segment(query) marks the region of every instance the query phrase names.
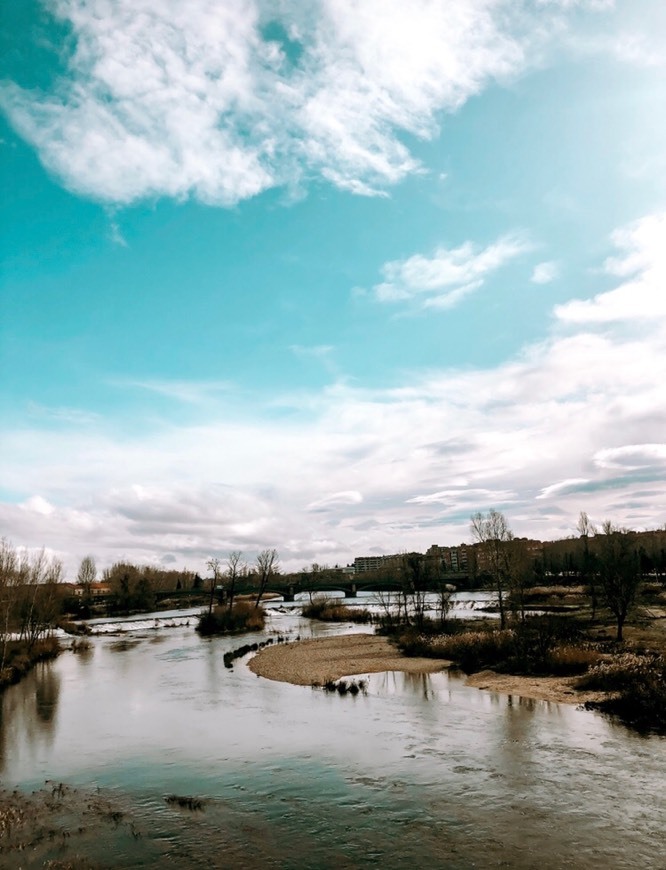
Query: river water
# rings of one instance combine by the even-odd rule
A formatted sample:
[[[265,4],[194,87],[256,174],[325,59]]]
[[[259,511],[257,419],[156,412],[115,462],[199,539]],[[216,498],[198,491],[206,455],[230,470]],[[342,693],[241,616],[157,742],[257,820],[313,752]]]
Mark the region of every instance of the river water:
[[[186,615],[149,617],[125,628],[123,635],[99,634],[86,653],[66,652],[3,693],[0,729],[0,777],[4,787],[36,788],[47,779],[102,788],[130,802],[142,836],[114,843],[115,853],[93,856],[117,867],[211,867],[350,868],[363,866],[461,868],[666,868],[666,739],[637,735],[593,712],[472,689],[457,674],[408,675],[394,672],[369,676],[367,693],[351,697],[271,681],[253,675],[242,658],[229,670],[223,664],[223,652],[277,633],[292,638],[358,631],[360,627],[323,625],[301,618],[297,611],[274,605],[266,632],[234,638],[199,639]],[[205,798],[204,811],[191,813],[165,803],[170,793]]]

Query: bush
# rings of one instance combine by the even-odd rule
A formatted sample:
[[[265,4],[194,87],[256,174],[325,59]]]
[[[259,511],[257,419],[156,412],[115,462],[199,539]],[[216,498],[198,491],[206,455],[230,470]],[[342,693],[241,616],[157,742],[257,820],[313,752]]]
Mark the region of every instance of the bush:
[[[639,655],[628,653],[619,656],[613,661],[602,663],[594,667],[577,682],[577,689],[596,689],[615,693],[611,697],[586,706],[616,715],[626,723],[639,730],[666,733],[666,660],[657,654]]]
[[[407,655],[449,659],[455,662],[464,670],[469,673],[504,662],[512,653],[515,633],[511,630],[487,630],[485,631],[469,631],[455,635],[441,635],[437,637],[428,637],[421,635],[404,635],[399,641],[400,648]]]
[[[366,609],[351,607],[336,603],[335,599],[323,598],[316,598],[302,608],[302,615],[305,617],[324,621],[337,622],[343,622],[366,623],[370,622],[372,618],[370,612]]]
[[[653,672],[663,668],[663,659],[655,654],[641,655],[633,653],[624,653],[608,661],[601,662],[591,668],[577,683],[577,688],[587,690],[611,692],[620,692],[629,688],[644,677]]]
[[[72,642],[70,646],[71,651],[75,653],[86,652],[90,650],[94,644],[88,638],[84,637],[82,638],[75,638]]]
[[[217,606],[210,613],[206,611],[201,614],[196,630],[203,636],[208,636],[217,634],[250,631],[258,631],[263,629],[265,624],[265,613],[263,609],[254,605],[248,601],[236,601],[231,610],[226,606]]]
[[[26,641],[12,641],[7,646],[6,665],[0,673],[0,689],[17,682],[38,662],[54,658],[60,653],[61,649],[59,641],[56,637],[47,637],[36,641],[30,646]]]
[[[461,668],[469,673],[489,667],[512,673],[550,673],[565,674],[582,673],[589,665],[598,662],[599,654],[589,649],[571,646],[570,641],[578,635],[578,628],[571,619],[549,616],[535,616],[518,623],[515,628],[502,630],[487,628],[431,637],[423,633],[406,632],[398,640],[401,650],[407,655],[450,659],[459,664]]]
[[[560,676],[570,676],[584,674],[589,668],[598,665],[600,658],[600,653],[593,649],[582,647],[562,645],[551,651],[547,660],[547,670],[549,674]]]

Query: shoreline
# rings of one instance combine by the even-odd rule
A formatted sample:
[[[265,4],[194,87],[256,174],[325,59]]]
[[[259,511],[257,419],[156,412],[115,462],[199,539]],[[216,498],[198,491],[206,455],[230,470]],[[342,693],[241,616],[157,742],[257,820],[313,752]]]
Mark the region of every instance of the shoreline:
[[[384,636],[366,634],[352,634],[305,640],[283,645],[266,647],[258,652],[248,663],[249,669],[258,676],[295,685],[321,685],[330,680],[335,681],[345,677],[385,671],[398,671],[414,673],[432,673],[448,669],[454,663],[441,659],[403,656]],[[579,705],[604,699],[608,694],[601,692],[577,692],[573,685],[575,678],[551,676],[533,676],[502,674],[488,669],[467,676],[466,685],[483,690],[541,701]]]
[[[435,672],[446,669],[452,663],[440,659],[404,657],[384,636],[368,634],[350,634],[300,641],[282,645],[266,647],[258,652],[248,663],[249,669],[257,675],[271,680],[306,686],[319,685],[345,677],[387,671],[401,671],[414,673]]]

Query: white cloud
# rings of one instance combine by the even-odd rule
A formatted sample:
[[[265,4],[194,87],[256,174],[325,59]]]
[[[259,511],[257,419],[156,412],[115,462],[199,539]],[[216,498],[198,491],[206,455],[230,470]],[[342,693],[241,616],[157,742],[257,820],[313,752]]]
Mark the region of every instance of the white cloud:
[[[439,504],[452,508],[459,509],[473,504],[473,510],[501,504],[506,504],[515,500],[517,494],[508,490],[497,490],[478,488],[467,488],[463,487],[448,489],[424,495],[416,496],[407,500],[408,504],[428,505]]]
[[[614,244],[625,252],[623,256],[610,258],[606,261],[605,268],[608,274],[630,279],[611,290],[599,294],[592,299],[576,299],[555,308],[555,314],[560,320],[571,323],[605,323],[635,321],[652,321],[666,317],[666,214],[656,214],[644,218],[616,232],[613,236]]]
[[[197,384],[166,392],[175,400],[171,423],[131,437],[105,432],[103,420],[84,426],[39,426],[39,417],[26,429],[5,428],[0,473],[6,491],[20,493],[15,502],[0,503],[0,526],[15,543],[33,547],[44,545],[68,556],[70,566],[90,551],[104,564],[121,557],[158,562],[168,557],[200,571],[209,555],[240,547],[250,556],[267,545],[279,548],[283,565],[296,569],[309,562],[345,562],[361,552],[427,548],[432,543],[455,543],[469,538],[469,514],[495,506],[505,510],[516,533],[544,537],[572,534],[581,508],[596,522],[609,517],[621,525],[652,528],[666,519],[666,332],[664,316],[641,321],[640,335],[625,328],[625,322],[604,322],[603,332],[555,317],[553,333],[492,369],[430,371],[394,388],[364,389],[340,381],[321,391],[274,397],[252,396],[240,413],[237,397]],[[622,289],[627,276],[647,294],[663,290],[658,265],[664,257],[659,233],[637,234],[635,226],[613,237],[626,253],[611,266]],[[181,396],[192,394],[208,402],[205,426],[175,422],[182,413]],[[276,403],[299,414],[274,414]],[[624,241],[641,237],[631,249]],[[627,257],[636,257],[629,274]]]
[[[23,504],[19,505],[20,508],[26,511],[35,513],[44,516],[49,516],[54,513],[55,507],[40,495],[35,495],[26,500]]]
[[[666,443],[651,443],[649,444],[630,444],[619,447],[603,449],[597,452],[594,457],[594,461],[600,468],[634,470],[647,467],[662,466],[666,472]]]
[[[122,204],[151,196],[192,197],[209,204],[230,205],[277,185],[297,187],[316,174],[357,195],[375,195],[422,168],[404,143],[404,132],[424,139],[437,135],[440,112],[454,111],[493,81],[503,80],[526,67],[533,46],[548,38],[547,15],[563,14],[505,0],[457,0],[445,3],[428,0],[324,0],[316,4],[275,4],[258,0],[190,1],[164,0],[57,0],[50,9],[71,25],[76,42],[65,73],[51,92],[39,93],[7,82],[0,90],[0,99],[14,127],[38,149],[42,161],[70,189],[106,202]],[[277,20],[293,41],[292,47],[261,35],[264,27]]]
[[[530,280],[534,283],[541,285],[552,283],[559,275],[559,269],[557,264],[553,261],[547,261],[538,264],[535,266]]]
[[[383,281],[373,287],[375,297],[382,302],[394,302],[418,299],[424,307],[450,308],[481,287],[487,276],[530,249],[530,244],[517,236],[505,236],[482,250],[469,241],[455,248],[438,247],[430,258],[419,254],[403,260],[387,262],[382,268]]]
[[[226,381],[192,381],[177,379],[149,379],[145,380],[114,380],[111,384],[122,389],[143,390],[160,395],[166,398],[176,400],[189,404],[200,404],[209,402],[216,397],[228,392],[233,389],[233,383]]]
[[[126,248],[128,247],[128,244],[122,233],[118,224],[116,221],[110,221],[110,232],[109,236],[111,241],[115,244],[121,247]]]
[[[335,506],[348,505],[356,505],[363,502],[363,497],[360,492],[353,490],[333,493],[309,504],[307,510],[323,510]]]
[[[543,499],[548,498],[554,495],[561,494],[567,491],[575,491],[590,482],[588,478],[570,478],[545,487],[541,490],[540,494],[535,497],[538,499]]]

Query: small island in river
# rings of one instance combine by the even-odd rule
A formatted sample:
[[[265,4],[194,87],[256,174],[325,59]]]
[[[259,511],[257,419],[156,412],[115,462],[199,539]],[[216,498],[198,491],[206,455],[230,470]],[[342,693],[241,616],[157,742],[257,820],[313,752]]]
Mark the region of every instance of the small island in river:
[[[353,634],[300,641],[292,643],[264,648],[249,662],[249,667],[255,674],[270,679],[300,685],[323,685],[329,681],[352,675],[390,671],[400,671],[417,673],[441,671],[450,664],[444,660],[420,657],[405,657],[386,637],[369,634]]]
[[[437,672],[450,667],[452,662],[434,658],[405,656],[385,637],[365,633],[312,639],[263,648],[247,664],[252,672],[268,679],[300,685],[317,686],[346,677],[385,671],[399,671],[413,673],[428,673]],[[467,677],[468,685],[497,692],[551,702],[577,704],[600,700],[605,693],[575,690],[573,678],[500,674],[488,669]]]

